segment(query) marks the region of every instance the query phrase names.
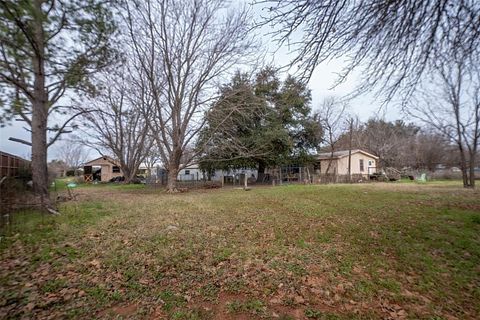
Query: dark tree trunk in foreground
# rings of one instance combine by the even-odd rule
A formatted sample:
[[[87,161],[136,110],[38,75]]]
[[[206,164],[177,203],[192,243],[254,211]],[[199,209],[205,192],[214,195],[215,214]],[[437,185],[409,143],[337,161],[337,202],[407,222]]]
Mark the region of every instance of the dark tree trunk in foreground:
[[[470,186],[471,188],[475,188],[475,164],[475,155],[471,155],[470,160],[473,164],[469,166],[470,172]]]
[[[462,141],[458,142],[460,143],[457,143],[460,156],[460,167],[462,174],[463,187],[467,188],[469,187],[469,183],[468,170],[467,160],[465,156],[465,152]]]
[[[257,182],[259,183],[263,182],[263,181],[265,174],[265,164],[262,162],[261,161],[258,165],[258,171]]]
[[[168,173],[167,188],[167,192],[172,193],[174,193],[178,191],[177,186],[177,180],[178,172],[179,172],[177,168],[172,166],[173,167],[169,167]]]
[[[177,177],[180,170],[182,154],[182,149],[178,147],[171,152],[168,164],[168,175],[167,192],[171,193],[175,193],[178,192],[177,185]]]
[[[50,201],[48,189],[48,178],[47,155],[47,139],[46,130],[47,124],[46,109],[44,103],[38,102],[34,104],[32,111],[32,167],[32,172],[33,188],[36,196],[40,198],[42,205],[50,206]]]
[[[48,96],[45,85],[45,55],[44,38],[45,38],[42,21],[42,16],[40,15],[35,17],[33,35],[36,46],[35,54],[32,58],[32,62],[34,77],[34,81],[33,94],[31,98],[32,106],[31,131],[32,147],[32,172],[33,188],[36,196],[40,198],[42,206],[50,207],[50,202],[48,185],[47,147],[48,149],[47,138],[48,102]],[[38,12],[41,12],[40,3],[36,2]]]

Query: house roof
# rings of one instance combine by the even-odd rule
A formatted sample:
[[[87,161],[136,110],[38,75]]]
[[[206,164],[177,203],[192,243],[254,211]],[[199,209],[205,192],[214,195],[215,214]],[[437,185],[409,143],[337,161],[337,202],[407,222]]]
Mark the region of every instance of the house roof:
[[[89,166],[96,165],[96,162],[101,159],[105,160],[109,162],[114,165],[118,166],[118,162],[110,157],[106,156],[101,156],[83,164],[83,166]]]
[[[199,169],[199,165],[196,163],[192,163],[192,164],[186,166],[182,169]],[[182,165],[179,166],[182,167]]]
[[[141,163],[139,167],[139,169],[144,169],[155,168],[159,167],[163,168],[163,164],[159,162],[157,162],[149,166],[145,163]]]
[[[349,156],[349,150],[338,150],[340,151],[331,152],[326,152],[317,154],[316,157],[318,160],[333,159],[338,159]],[[351,154],[360,153],[364,154],[375,159],[378,159],[378,157],[365,151],[358,149],[353,149],[355,150],[351,150]]]

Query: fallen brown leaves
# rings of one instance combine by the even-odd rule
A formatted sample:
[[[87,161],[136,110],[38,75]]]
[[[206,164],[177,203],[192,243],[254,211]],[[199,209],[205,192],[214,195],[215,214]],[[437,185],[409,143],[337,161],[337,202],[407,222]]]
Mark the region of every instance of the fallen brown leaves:
[[[407,209],[397,208],[394,216],[369,207],[384,195],[373,189],[368,191],[369,203],[359,204],[357,213],[352,207],[362,189],[346,192],[326,187],[302,187],[305,189],[268,189],[248,193],[232,190],[208,190],[171,195],[150,191],[130,193],[126,191],[106,189],[79,190],[79,204],[83,209],[66,217],[33,241],[29,234],[9,235],[9,245],[2,249],[0,267],[0,314],[13,318],[63,319],[67,317],[80,318],[169,318],[240,319],[292,317],[296,319],[329,315],[347,319],[362,316],[381,319],[400,319],[432,316],[475,318],[476,309],[467,305],[473,299],[462,292],[447,298],[469,310],[436,310],[432,308],[442,297],[434,288],[426,293],[421,291],[422,274],[411,267],[399,270],[398,249],[389,245],[390,237],[418,237],[407,229],[386,234],[401,214],[420,205],[413,200],[404,201]],[[437,258],[447,256],[441,249],[422,248],[424,254]],[[477,253],[463,249],[461,259],[476,259]],[[451,273],[442,272],[435,275],[449,282]],[[406,219],[404,224],[413,229],[418,222]],[[228,309],[229,302],[239,304],[234,311]],[[87,221],[79,220],[82,214],[93,216]],[[419,206],[430,206],[427,201]]]

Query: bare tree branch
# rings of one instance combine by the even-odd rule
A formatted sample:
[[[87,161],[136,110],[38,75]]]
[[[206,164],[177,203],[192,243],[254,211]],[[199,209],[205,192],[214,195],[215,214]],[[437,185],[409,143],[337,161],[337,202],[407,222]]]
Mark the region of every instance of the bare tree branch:
[[[126,21],[133,47],[133,54],[138,74],[145,77],[146,91],[144,97],[154,104],[149,116],[148,126],[153,133],[163,162],[169,173],[169,190],[176,191],[176,178],[180,167],[193,160],[183,157],[186,150],[194,141],[198,132],[203,126],[202,114],[211,107],[210,101],[217,94],[216,90],[219,81],[230,72],[232,68],[252,60],[252,55],[256,46],[249,33],[248,14],[246,8],[227,8],[221,0],[180,1],[176,0],[156,1],[128,1]]]
[[[355,69],[362,70],[362,83],[357,89],[357,93],[378,88],[377,93],[384,93],[388,102],[398,93],[407,97],[415,91],[422,77],[439,55],[447,55],[451,57],[460,50],[467,59],[472,59],[474,49],[480,47],[480,2],[473,0],[429,0],[407,1],[400,0],[386,1],[368,0],[364,1],[346,0],[258,0],[256,4],[263,7],[264,17],[257,25],[273,27],[272,35],[278,42],[279,46],[289,45],[296,54],[289,66],[297,66],[304,79],[309,79],[318,65],[340,56],[347,58],[347,65],[340,75],[337,84],[341,82]],[[471,65],[479,62],[472,60]]]

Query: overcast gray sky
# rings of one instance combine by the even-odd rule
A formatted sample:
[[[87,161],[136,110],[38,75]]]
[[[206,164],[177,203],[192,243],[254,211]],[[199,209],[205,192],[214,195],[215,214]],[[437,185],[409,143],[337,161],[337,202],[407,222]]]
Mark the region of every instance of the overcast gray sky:
[[[342,70],[344,57],[338,57],[338,59],[319,65],[314,72],[309,82],[309,86],[312,91],[312,107],[314,111],[324,98],[332,95],[342,97],[352,92],[359,83],[358,71],[352,73],[346,81],[333,89],[332,86],[337,78],[337,73]],[[12,124],[0,129],[0,150],[26,158],[30,158],[31,151],[29,146],[24,145],[7,140],[10,136],[30,141],[30,133],[23,129],[24,124],[21,122],[13,122]],[[272,62],[277,66],[285,66],[293,57],[292,52],[294,48],[285,47],[279,48],[268,33],[272,30],[266,26],[257,32],[261,38],[265,48],[265,55],[267,62]],[[380,108],[381,102],[374,99],[372,95],[365,94],[350,100],[350,112],[356,115],[364,121],[373,116]],[[382,109],[383,115],[387,120],[395,120],[401,118],[400,112],[391,107]],[[256,6],[253,10],[254,19],[259,19],[262,13],[262,7]],[[56,157],[54,145],[49,150],[48,158],[50,160]],[[91,155],[96,157],[96,152],[92,152]]]

